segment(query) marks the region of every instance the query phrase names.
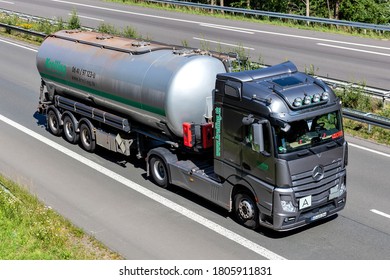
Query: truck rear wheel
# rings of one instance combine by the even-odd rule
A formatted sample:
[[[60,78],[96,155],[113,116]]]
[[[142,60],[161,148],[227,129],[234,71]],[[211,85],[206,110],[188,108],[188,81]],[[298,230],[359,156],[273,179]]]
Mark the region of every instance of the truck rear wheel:
[[[149,166],[151,175],[155,183],[159,186],[163,188],[167,188],[169,180],[168,179],[168,175],[167,168],[165,163],[160,157],[156,156],[151,156],[150,160],[149,161]]]
[[[259,212],[254,199],[246,192],[238,192],[234,197],[234,214],[237,222],[248,228],[255,229],[259,226]]]
[[[94,151],[96,147],[96,142],[94,138],[93,140],[92,130],[88,124],[84,123],[82,123],[80,127],[80,141],[81,145],[86,151],[90,152],[94,152]]]
[[[79,134],[76,131],[76,125],[72,119],[69,115],[66,115],[63,120],[63,125],[64,135],[67,141],[73,144],[77,143],[79,138]]]
[[[47,125],[49,130],[52,134],[56,136],[60,136],[62,133],[62,129],[60,123],[60,119],[58,115],[55,110],[51,109],[49,109],[47,113]]]

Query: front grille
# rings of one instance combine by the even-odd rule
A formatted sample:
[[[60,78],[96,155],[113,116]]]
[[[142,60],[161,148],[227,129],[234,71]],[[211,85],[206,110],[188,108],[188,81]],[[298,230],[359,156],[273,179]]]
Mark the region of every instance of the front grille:
[[[304,172],[293,175],[292,178],[293,189],[295,194],[295,197],[297,201],[301,198],[311,195],[312,197],[312,206],[320,204],[327,201],[330,193],[330,189],[338,184],[342,173],[342,163],[341,159],[328,165],[324,166],[324,174],[323,178],[319,181],[315,181],[313,177],[313,170],[309,170]]]

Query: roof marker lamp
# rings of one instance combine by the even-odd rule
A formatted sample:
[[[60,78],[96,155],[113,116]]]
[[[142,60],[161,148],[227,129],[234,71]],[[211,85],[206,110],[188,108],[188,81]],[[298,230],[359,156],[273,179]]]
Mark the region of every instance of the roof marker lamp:
[[[309,105],[311,102],[311,97],[309,96],[305,96],[303,102],[304,105]]]
[[[295,98],[294,102],[293,103],[293,104],[295,107],[299,107],[302,106],[302,98],[299,97]]]
[[[321,100],[324,101],[328,100],[329,98],[329,94],[327,92],[323,92],[325,93],[322,93]]]
[[[318,103],[319,102],[321,98],[319,94],[314,94],[313,97],[313,101],[314,103]]]

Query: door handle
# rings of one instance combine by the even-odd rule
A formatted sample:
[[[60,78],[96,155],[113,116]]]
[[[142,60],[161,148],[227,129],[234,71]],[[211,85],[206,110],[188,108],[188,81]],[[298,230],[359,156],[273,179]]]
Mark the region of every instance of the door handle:
[[[249,166],[247,163],[243,162],[242,165],[243,168],[247,170],[251,170],[250,164]]]

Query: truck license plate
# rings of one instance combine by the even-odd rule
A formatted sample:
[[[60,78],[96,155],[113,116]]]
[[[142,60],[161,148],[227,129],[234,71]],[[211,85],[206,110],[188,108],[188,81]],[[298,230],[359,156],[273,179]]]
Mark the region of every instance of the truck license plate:
[[[323,213],[318,214],[311,217],[310,220],[313,221],[323,218],[327,216],[327,212],[323,212]]]
[[[299,200],[299,209],[302,209],[310,207],[312,202],[312,198],[311,195],[309,196],[304,197],[300,199]]]

